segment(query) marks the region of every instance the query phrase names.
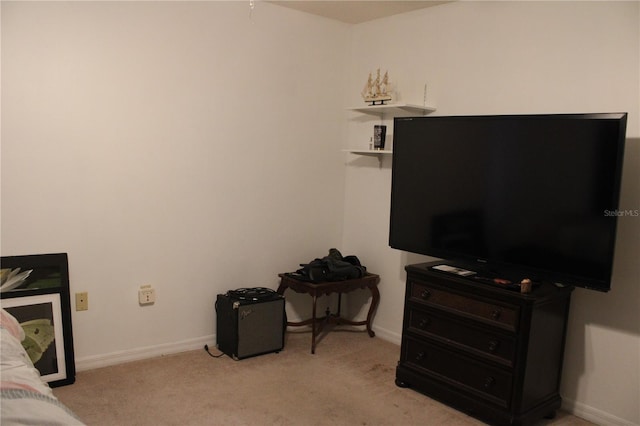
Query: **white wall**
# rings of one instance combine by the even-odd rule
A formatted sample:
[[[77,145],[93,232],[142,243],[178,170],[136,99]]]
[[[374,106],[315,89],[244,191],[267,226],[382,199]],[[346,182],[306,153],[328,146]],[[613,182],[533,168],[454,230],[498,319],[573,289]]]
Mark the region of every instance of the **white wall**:
[[[340,148],[368,145],[372,123],[345,112],[343,107],[362,104],[359,94],[368,72],[387,68],[402,101],[422,103],[424,84],[428,84],[427,102],[438,106],[437,114],[629,111],[628,141],[621,207],[639,209],[640,13],[637,2],[457,2],[352,27],[260,2],[250,18],[247,2],[37,3],[2,2],[1,252],[5,255],[64,251],[70,254],[72,292],[89,291],[90,311],[73,313],[76,354],[80,366],[100,365],[118,358],[140,357],[213,342],[213,301],[217,293],[241,286],[277,286],[276,273],[289,270],[333,246],[360,257],[371,271],[381,274],[381,302],[374,324],[379,336],[399,343],[404,292],[404,266],[424,258],[387,248],[391,162],[342,154]],[[602,424],[639,424],[640,351],[638,243],[640,220],[621,217],[613,292],[606,294],[578,290],[574,293],[562,394],[571,409]],[[157,287],[158,303],[141,309],[137,303],[137,288],[147,282]],[[298,310],[305,300],[290,296]]]
[[[355,26],[352,35],[349,93],[348,105],[362,104],[359,94],[368,73],[377,69],[388,70],[401,101],[422,104],[425,82],[427,86],[427,103],[436,106],[438,115],[461,114],[542,113],[627,111],[629,116],[627,145],[621,209],[640,209],[638,174],[640,167],[640,43],[638,2],[456,2]],[[640,424],[640,317],[640,270],[636,260],[640,249],[640,218],[623,216],[620,221],[612,289],[607,295],[577,288],[573,297],[561,393],[568,408],[601,424]],[[378,335],[399,342],[401,332],[405,274],[403,266],[426,258],[389,249],[387,244],[391,162],[388,158],[379,166],[377,159],[352,157],[347,165],[343,250],[360,254],[368,263],[369,269],[381,275],[381,303],[374,321]],[[353,114],[346,114],[350,121],[346,146],[367,147],[373,123],[364,121]]]
[[[89,311],[73,313],[76,357],[79,369],[184,348],[198,348],[214,342],[214,296],[239,287],[278,287],[278,273],[290,271],[340,243],[343,208],[344,167],[341,149],[344,128],[342,112],[347,25],[261,3],[250,16],[249,2],[2,2],[2,255],[69,252],[71,292],[88,291]],[[157,303],[140,308],[136,292],[143,283],[156,287]]]

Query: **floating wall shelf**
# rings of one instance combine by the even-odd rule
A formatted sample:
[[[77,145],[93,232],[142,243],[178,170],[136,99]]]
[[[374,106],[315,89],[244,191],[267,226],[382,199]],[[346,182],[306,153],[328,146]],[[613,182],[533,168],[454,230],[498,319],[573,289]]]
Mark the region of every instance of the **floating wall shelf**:
[[[437,108],[426,105],[422,105],[401,103],[392,104],[352,107],[346,109],[364,114],[379,116],[381,120],[387,115],[391,117],[406,116],[423,116],[434,112]],[[342,151],[352,154],[370,156],[377,156],[381,164],[383,155],[390,155],[394,152],[391,150],[380,150],[346,149]],[[392,137],[390,134],[386,137]]]
[[[346,149],[342,151],[360,155],[369,155],[373,156],[384,155],[390,155],[394,152],[390,150],[371,150],[351,149]]]
[[[400,103],[390,104],[369,106],[353,107],[347,109],[365,114],[380,115],[388,114],[393,116],[414,115],[426,115],[436,110],[436,108],[432,106]]]

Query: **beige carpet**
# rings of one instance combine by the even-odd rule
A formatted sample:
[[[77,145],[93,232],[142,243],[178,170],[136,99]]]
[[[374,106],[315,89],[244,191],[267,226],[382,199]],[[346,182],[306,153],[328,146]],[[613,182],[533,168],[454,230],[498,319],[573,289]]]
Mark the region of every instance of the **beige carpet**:
[[[54,393],[89,425],[257,425],[481,425],[482,423],[410,389],[402,389],[395,386],[395,367],[399,358],[399,346],[377,338],[369,338],[367,333],[335,330],[325,335],[318,344],[315,355],[310,355],[310,332],[288,333],[283,351],[235,361],[226,356],[215,359],[202,350],[77,373],[76,384],[55,389]],[[561,411],[555,419],[543,424],[582,426],[592,424]]]

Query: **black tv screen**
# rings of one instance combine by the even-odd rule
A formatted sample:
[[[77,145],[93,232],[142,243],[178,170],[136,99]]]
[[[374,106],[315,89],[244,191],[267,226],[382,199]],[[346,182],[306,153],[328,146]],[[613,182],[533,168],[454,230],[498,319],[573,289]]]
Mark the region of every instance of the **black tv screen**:
[[[392,183],[389,244],[393,248],[450,260],[470,270],[518,279],[526,277],[538,281],[549,281],[606,291],[610,289],[626,126],[627,113],[592,114],[404,117],[394,119]]]

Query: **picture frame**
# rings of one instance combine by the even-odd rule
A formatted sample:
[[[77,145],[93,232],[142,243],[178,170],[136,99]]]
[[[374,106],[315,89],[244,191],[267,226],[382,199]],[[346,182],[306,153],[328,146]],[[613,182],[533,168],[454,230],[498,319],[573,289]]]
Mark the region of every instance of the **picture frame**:
[[[48,383],[66,379],[66,370],[64,344],[60,298],[60,293],[46,294],[5,299],[2,304],[3,308],[18,320],[25,333],[23,344],[35,367],[39,370],[42,379]]]
[[[75,383],[75,365],[72,330],[68,264],[68,257],[66,253],[50,254],[15,256],[3,256],[0,261],[2,276],[0,287],[0,299],[2,307],[17,319],[25,332],[25,338],[22,343],[35,366],[39,371],[43,380],[53,387]]]

